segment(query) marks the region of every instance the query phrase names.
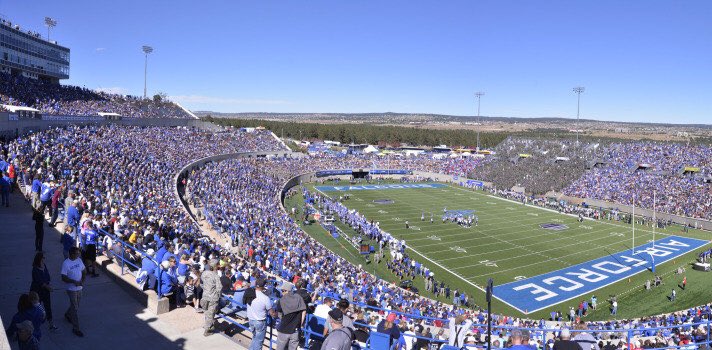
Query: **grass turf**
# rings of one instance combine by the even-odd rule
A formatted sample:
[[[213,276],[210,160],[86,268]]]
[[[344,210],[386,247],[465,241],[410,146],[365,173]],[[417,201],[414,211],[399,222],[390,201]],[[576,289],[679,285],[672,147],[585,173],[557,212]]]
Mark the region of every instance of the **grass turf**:
[[[484,305],[484,293],[470,285],[484,286],[491,276],[497,285],[510,282],[519,276],[530,277],[591,260],[631,248],[632,226],[620,222],[587,220],[580,224],[574,217],[494,197],[485,192],[467,189],[456,186],[443,188],[425,189],[365,190],[349,192],[352,198],[343,203],[348,207],[357,210],[367,218],[380,222],[381,228],[408,243],[410,255],[430,268],[438,281],[443,280],[453,289],[464,290],[476,304]],[[572,300],[526,315],[497,300],[492,303],[495,312],[531,318],[547,318],[550,311],[559,310],[565,315],[570,305],[576,307],[581,299],[597,295],[599,300],[599,309],[589,313],[588,320],[610,319],[606,298],[610,295],[618,295],[618,318],[632,318],[680,310],[710,302],[708,291],[712,285],[712,280],[707,273],[692,271],[689,265],[697,254],[693,252],[657,267],[656,273],[663,276],[666,286],[648,291],[642,289],[645,280],[653,277],[653,273],[645,272]],[[353,263],[364,265],[367,270],[389,281],[397,281],[396,277],[385,268],[385,263],[365,265],[365,259],[343,238],[335,239],[318,225],[309,225],[302,228],[330,249]],[[478,227],[465,228],[453,223],[441,223],[443,208],[450,210],[474,210],[479,219]],[[657,231],[656,240],[670,234],[708,240],[710,233],[691,230],[686,234],[676,225]],[[687,269],[688,286],[684,292],[678,288],[677,301],[673,303],[667,300],[671,288],[679,283],[683,277],[673,273],[681,265]],[[636,226],[636,245],[638,246],[653,238],[652,228]],[[543,223],[561,223],[570,227],[562,231],[542,230],[538,225]],[[298,195],[286,201],[285,207],[301,207],[302,197]],[[436,298],[432,293],[424,291],[422,278],[416,278],[415,284],[424,296]],[[354,234],[353,230],[337,221],[337,226],[350,235]],[[377,199],[392,199],[394,204],[374,204]],[[341,192],[323,192],[329,196],[338,196]],[[444,269],[430,263],[428,259],[439,263]],[[405,228],[405,220],[410,222],[410,229]],[[434,223],[430,224],[430,212],[434,217]],[[310,190],[315,191],[313,184],[307,184]],[[426,221],[420,220],[424,212]]]

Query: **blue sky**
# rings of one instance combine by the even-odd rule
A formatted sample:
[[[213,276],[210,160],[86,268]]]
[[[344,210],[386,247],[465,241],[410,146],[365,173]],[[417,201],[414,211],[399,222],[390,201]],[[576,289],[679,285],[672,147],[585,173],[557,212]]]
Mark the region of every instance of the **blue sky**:
[[[586,86],[581,105],[581,117],[608,120],[712,124],[712,1],[602,1],[512,1],[504,0],[482,1],[148,1],[16,1],[0,0],[0,14],[26,28],[46,32],[42,19],[49,15],[60,22],[50,36],[71,48],[71,74],[66,83],[139,95],[143,94],[143,44],[150,44],[156,49],[149,59],[148,93],[164,92],[190,109],[229,112],[420,112],[465,115],[476,115],[475,90],[487,92],[482,99],[482,115],[521,117],[576,117],[576,99],[573,86]]]

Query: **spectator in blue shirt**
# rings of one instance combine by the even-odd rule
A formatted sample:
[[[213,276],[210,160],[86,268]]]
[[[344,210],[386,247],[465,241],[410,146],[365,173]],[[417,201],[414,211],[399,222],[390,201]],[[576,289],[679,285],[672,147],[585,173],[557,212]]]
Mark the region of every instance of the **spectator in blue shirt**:
[[[64,227],[64,232],[61,238],[61,242],[63,246],[63,253],[65,260],[69,257],[69,251],[71,247],[76,246],[76,241],[72,235],[72,231],[73,231],[72,227],[68,226]]]
[[[171,247],[171,245],[169,244],[164,244],[164,245],[160,247],[156,253],[155,259],[157,260],[155,261],[161,262],[165,261],[163,258],[169,251]]]
[[[76,232],[81,216],[80,215],[77,207],[79,202],[77,201],[79,200],[74,200],[71,205],[67,210],[67,221],[69,226],[73,228],[73,232]],[[75,238],[76,240],[76,236],[75,234]]]
[[[171,267],[169,261],[163,261],[159,268],[159,279],[160,283],[159,287],[158,292],[159,297],[167,296],[173,299],[173,295],[175,290],[175,286],[177,285],[177,281],[174,276],[171,275],[170,271]]]
[[[41,189],[39,198],[41,203],[41,207],[40,211],[44,214],[46,208],[50,206],[52,197],[55,189],[55,184],[53,180],[49,183],[44,183],[41,185]]]
[[[155,252],[153,249],[149,249],[146,251],[146,255],[142,260],[141,271],[145,271],[147,274],[147,279],[148,277],[146,288],[151,290],[155,289],[156,283],[156,268],[159,266],[153,261],[152,257],[155,256]]]
[[[31,190],[31,201],[32,205],[34,208],[38,208],[40,204],[40,198],[39,200],[40,192],[42,187],[42,183],[39,178],[39,171],[32,183]]]
[[[89,219],[86,223],[87,226],[83,233],[82,238],[83,256],[87,270],[87,273],[91,273],[92,277],[98,277],[99,275],[97,271],[98,269],[98,265],[96,261],[96,247],[98,240],[98,234],[97,230],[93,227],[93,223]]]

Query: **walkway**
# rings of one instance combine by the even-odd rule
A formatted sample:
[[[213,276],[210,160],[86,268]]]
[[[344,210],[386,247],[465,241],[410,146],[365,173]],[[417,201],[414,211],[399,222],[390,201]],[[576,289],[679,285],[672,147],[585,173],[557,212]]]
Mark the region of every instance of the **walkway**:
[[[172,349],[236,349],[241,347],[223,335],[216,334],[208,337],[203,337],[202,323],[203,317],[188,308],[180,309],[158,316],[152,314],[102,272],[99,278],[88,277],[79,309],[80,323],[85,336],[80,339],[71,333],[71,325],[63,319],[63,315],[68,306],[68,299],[64,290],[57,290],[52,293],[52,307],[58,331],[50,332],[46,323],[42,329],[41,348],[63,350],[98,349],[106,350],[115,349],[149,348],[153,350]],[[15,312],[19,295],[29,290],[34,252],[34,223],[30,206],[17,191],[11,195],[11,208],[0,207],[0,259],[0,313],[4,322],[9,322]],[[45,224],[44,249],[47,255],[46,263],[51,272],[52,284],[56,289],[64,289],[59,273],[63,259],[59,232]],[[18,347],[16,342],[11,341],[14,350]]]

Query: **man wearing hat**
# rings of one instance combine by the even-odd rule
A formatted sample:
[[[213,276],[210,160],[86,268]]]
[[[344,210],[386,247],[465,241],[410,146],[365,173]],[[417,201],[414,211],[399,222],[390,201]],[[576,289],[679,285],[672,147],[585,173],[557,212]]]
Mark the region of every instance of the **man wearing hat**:
[[[205,271],[201,275],[201,283],[203,290],[202,298],[200,303],[204,311],[205,320],[204,329],[204,336],[208,336],[212,333],[214,326],[214,317],[217,310],[219,301],[223,287],[221,280],[216,271],[218,263],[217,259],[211,259],[205,267]]]
[[[355,327],[352,319],[347,315],[350,304],[348,300],[344,299],[342,299],[337,303],[337,307],[342,311],[343,317],[342,325],[345,327],[350,329],[352,333],[355,331]]]
[[[306,314],[306,305],[300,295],[292,291],[293,284],[289,282],[284,282],[281,287],[282,293],[282,297],[276,302],[276,310],[279,314],[281,319],[279,327],[277,329],[278,333],[277,350],[296,350],[299,343],[299,335],[298,331],[304,322]]]
[[[321,350],[347,350],[351,349],[351,344],[352,334],[350,329],[343,326],[343,319],[344,315],[340,309],[336,308],[328,312],[328,321],[332,330],[322,344]]]
[[[252,334],[252,340],[249,347],[249,350],[261,350],[262,348],[266,332],[266,320],[268,312],[273,313],[270,300],[268,296],[264,294],[264,288],[266,284],[266,280],[263,278],[258,278],[255,283],[255,298],[247,302],[247,309],[246,311],[249,322],[249,329]]]

